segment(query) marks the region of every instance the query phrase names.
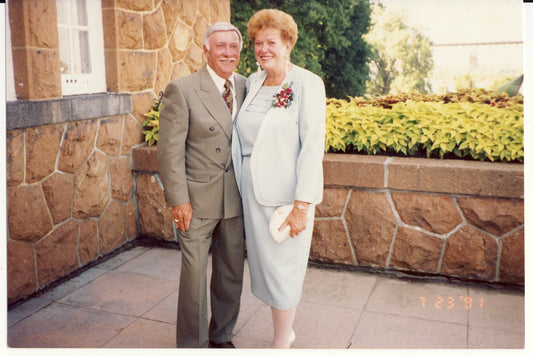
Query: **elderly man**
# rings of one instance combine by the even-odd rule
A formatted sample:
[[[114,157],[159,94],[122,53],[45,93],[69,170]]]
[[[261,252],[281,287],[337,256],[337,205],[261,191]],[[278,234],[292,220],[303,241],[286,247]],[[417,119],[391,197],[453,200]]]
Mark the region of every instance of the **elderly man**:
[[[167,202],[172,209],[172,214],[182,254],[177,321],[177,346],[185,348],[233,348],[232,337],[240,306],[244,258],[244,243],[241,201],[236,182],[232,163],[231,144],[233,121],[244,97],[245,78],[234,72],[239,60],[242,47],[242,37],[238,29],[229,23],[216,23],[205,32],[203,49],[208,64],[197,72],[170,82],[165,90],[160,113],[160,130],[158,146],[158,159]],[[212,248],[212,276],[210,285],[211,305],[211,319],[208,326],[207,299],[207,266],[210,247]]]

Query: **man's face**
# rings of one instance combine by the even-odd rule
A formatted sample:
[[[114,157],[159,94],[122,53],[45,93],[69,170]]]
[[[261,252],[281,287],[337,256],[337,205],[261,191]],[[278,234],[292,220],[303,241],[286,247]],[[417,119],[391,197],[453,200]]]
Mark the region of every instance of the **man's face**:
[[[213,33],[208,37],[209,49],[204,46],[203,49],[207,58],[207,62],[211,68],[215,71],[216,74],[225,79],[228,79],[234,71],[238,64],[240,57],[239,38],[236,32],[232,30],[228,31],[218,31]]]

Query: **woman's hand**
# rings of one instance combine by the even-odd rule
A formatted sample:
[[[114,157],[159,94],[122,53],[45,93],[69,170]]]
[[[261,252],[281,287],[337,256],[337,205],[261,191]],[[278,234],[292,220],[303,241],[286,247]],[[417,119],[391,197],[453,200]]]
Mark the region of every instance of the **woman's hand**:
[[[282,231],[286,226],[290,226],[290,237],[293,238],[298,235],[303,231],[304,231],[307,225],[307,216],[309,204],[308,202],[299,201],[295,201],[293,208],[285,220],[278,229],[278,231]]]

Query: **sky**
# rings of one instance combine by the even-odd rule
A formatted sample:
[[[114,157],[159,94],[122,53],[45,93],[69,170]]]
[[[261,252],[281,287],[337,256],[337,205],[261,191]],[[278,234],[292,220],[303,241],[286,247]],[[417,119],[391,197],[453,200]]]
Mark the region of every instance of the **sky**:
[[[522,0],[380,0],[388,9],[399,10],[404,9],[407,17],[414,26],[427,35],[434,44],[440,44],[482,42],[523,41],[522,20]]]

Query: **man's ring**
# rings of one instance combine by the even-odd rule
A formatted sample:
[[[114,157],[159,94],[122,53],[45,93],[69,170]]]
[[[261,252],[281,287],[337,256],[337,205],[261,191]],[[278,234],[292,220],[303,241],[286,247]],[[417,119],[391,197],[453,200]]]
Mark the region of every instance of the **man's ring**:
[[[174,220],[177,224],[179,221],[178,219],[174,219]]]

